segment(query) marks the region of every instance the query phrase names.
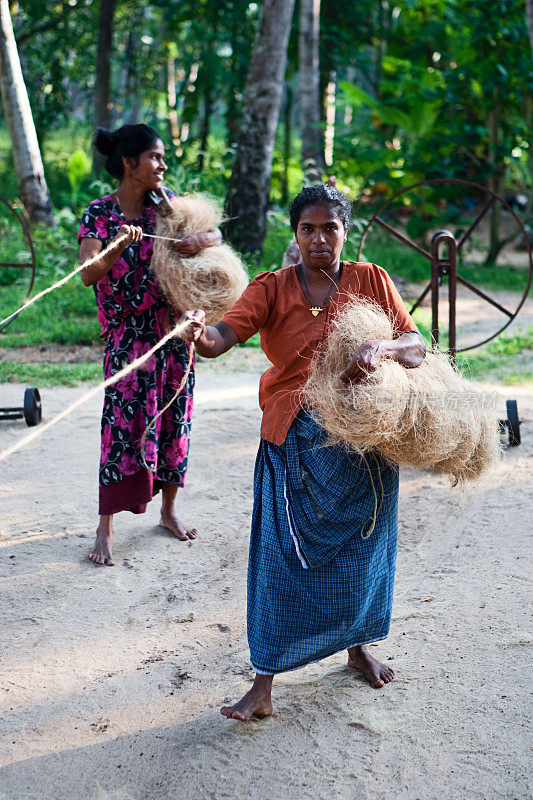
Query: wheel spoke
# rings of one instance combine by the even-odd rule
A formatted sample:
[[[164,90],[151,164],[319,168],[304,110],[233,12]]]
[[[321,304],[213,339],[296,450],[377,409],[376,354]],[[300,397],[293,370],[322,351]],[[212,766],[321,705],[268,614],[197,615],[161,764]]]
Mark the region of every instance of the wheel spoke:
[[[374,221],[384,229],[400,241],[431,261],[431,254],[419,246],[408,237],[382,220],[380,217],[376,217]]]
[[[34,266],[30,263],[22,263],[0,262],[0,267],[9,267],[30,268],[30,269]]]
[[[512,312],[505,308],[492,298],[480,290],[475,286],[468,281],[461,277],[462,276],[457,275],[457,281],[461,282],[465,286],[471,291],[480,297],[506,315],[511,319],[515,316],[515,312]]]
[[[475,219],[467,230],[463,235],[459,241],[457,245],[457,251],[459,251],[463,245],[467,240],[480,222],[488,212],[494,203],[496,198],[491,197],[476,219]]]
[[[429,283],[422,293],[415,302],[414,304],[409,311],[409,314],[412,315],[413,313],[427,295],[431,288],[431,283]]]

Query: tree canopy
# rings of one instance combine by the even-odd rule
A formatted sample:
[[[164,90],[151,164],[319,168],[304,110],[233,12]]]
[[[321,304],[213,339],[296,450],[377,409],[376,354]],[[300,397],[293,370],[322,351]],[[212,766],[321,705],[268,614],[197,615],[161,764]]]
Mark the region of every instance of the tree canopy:
[[[281,102],[275,112],[276,137],[268,171],[267,199],[271,207],[297,191],[305,178],[308,143],[315,129],[322,153],[326,136],[326,167],[352,195],[388,193],[424,178],[460,176],[503,192],[520,189],[530,195],[532,165],[531,128],[533,73],[525,0],[489,0],[477,4],[462,0],[363,0],[355,3],[297,1],[288,29],[287,62],[281,77]],[[95,124],[102,121],[102,101],[110,126],[141,120],[160,129],[167,147],[172,180],[177,189],[199,187],[223,198],[239,189],[240,177],[234,173],[244,123],[251,115],[242,112],[261,16],[267,13],[273,0],[151,0],[141,5],[130,0],[61,0],[49,3],[30,0],[10,3],[12,23],[54,207],[71,206],[77,211],[92,193],[91,140]],[[318,107],[309,109],[309,66],[313,48],[304,48],[313,28],[303,17],[320,9],[318,48]],[[17,194],[6,127],[0,127],[2,194],[10,198]],[[108,100],[103,89],[102,47],[106,48],[110,70]],[[102,28],[108,25],[108,45],[102,45]]]

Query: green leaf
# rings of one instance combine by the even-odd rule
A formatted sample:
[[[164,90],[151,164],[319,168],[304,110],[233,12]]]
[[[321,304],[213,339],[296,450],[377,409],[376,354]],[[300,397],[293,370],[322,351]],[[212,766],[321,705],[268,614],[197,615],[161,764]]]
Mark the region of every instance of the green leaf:
[[[440,104],[434,103],[421,103],[411,110],[410,118],[414,128],[413,132],[421,136],[425,136],[433,129],[440,110]]]
[[[70,156],[68,167],[68,179],[72,190],[75,194],[79,189],[84,179],[90,171],[91,167],[91,163],[85,151],[78,149]]]
[[[415,132],[410,118],[408,114],[400,109],[382,104],[376,107],[376,111],[381,121],[385,124],[394,125],[402,128],[407,132]]]
[[[339,85],[352,105],[358,108],[364,105],[368,105],[374,108],[378,106],[378,101],[366,92],[350,82],[345,81],[341,81]]]

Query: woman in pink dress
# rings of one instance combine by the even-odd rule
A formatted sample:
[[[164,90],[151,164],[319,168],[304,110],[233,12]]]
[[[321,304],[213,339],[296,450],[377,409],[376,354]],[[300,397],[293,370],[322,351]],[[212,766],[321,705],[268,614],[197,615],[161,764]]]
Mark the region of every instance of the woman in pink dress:
[[[163,144],[157,132],[145,125],[126,125],[114,132],[98,130],[95,139],[96,148],[106,156],[106,170],[120,182],[116,191],[90,203],[83,214],[78,236],[81,263],[96,256],[121,236],[127,237],[81,272],[83,283],[94,288],[99,320],[105,342],[104,374],[107,379],[154,346],[168,332],[181,312],[167,304],[150,269],[153,241],[144,234],[154,234],[157,215],[169,209],[166,199],[172,194],[162,186],[165,165]],[[105,390],[101,430],[101,452],[99,478],[99,520],[95,544],[88,557],[96,564],[112,566],[113,516],[122,510],[143,513],[155,493],[162,489],[161,525],[170,530],[177,538],[185,541],[196,537],[196,530],[180,521],[175,512],[176,491],[185,484],[193,406],[194,362],[178,397],[149,430],[146,441],[144,462],[139,442],[148,424],[173,396],[183,379],[189,359],[189,345],[174,337],[137,369]],[[195,255],[200,249],[221,243],[220,231],[214,230],[179,240],[176,245],[181,256]]]

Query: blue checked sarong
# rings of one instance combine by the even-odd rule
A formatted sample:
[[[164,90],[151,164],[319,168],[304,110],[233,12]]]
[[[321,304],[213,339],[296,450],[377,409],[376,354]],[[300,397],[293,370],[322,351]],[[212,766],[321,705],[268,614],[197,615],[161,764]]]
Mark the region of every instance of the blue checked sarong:
[[[301,411],[291,426],[284,445],[278,446],[261,439],[255,467],[254,500],[248,574],[248,637],[252,665],[257,673],[272,674],[300,667],[352,646],[384,639],[388,634],[392,604],[397,538],[398,469],[373,452],[362,457],[336,446],[326,446],[324,430],[305,411]]]

